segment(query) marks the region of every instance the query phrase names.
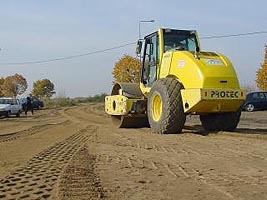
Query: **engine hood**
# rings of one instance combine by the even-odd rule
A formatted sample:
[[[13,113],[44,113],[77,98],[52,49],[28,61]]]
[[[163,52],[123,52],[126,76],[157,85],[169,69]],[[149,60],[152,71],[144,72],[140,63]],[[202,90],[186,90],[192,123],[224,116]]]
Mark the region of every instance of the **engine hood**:
[[[8,109],[10,106],[10,104],[0,104],[0,109]]]
[[[162,65],[160,73],[160,78],[171,76],[177,77],[183,84],[185,88],[222,88],[239,89],[239,84],[237,76],[233,66],[229,60],[223,55],[219,53],[209,52],[200,52],[195,56],[194,52],[184,51],[169,51],[163,54]]]

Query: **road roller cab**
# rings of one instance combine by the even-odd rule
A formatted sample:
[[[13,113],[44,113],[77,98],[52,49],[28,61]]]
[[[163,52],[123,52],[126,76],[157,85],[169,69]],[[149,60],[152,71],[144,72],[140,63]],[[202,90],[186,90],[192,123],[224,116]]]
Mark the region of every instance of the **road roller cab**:
[[[201,51],[197,31],[187,30],[164,29],[160,28],[159,30],[138,41],[137,52],[142,57],[140,77],[141,76],[140,84],[132,83],[116,83],[113,88],[111,96],[107,96],[105,100],[105,110],[109,114],[119,127],[137,127],[149,124],[153,132],[160,133],[176,133],[181,132],[185,122],[187,114],[199,114],[203,127],[207,130],[223,130],[232,131],[237,127],[240,117],[240,108],[244,101],[245,97],[245,93],[240,88],[237,76],[232,64],[224,55],[218,53]]]

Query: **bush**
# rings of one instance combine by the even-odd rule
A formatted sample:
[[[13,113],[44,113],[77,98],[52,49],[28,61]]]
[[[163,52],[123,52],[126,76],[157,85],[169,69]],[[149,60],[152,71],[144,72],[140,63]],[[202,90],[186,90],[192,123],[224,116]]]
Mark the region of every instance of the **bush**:
[[[70,98],[60,98],[48,99],[48,98],[44,100],[45,108],[57,108],[62,107],[75,106],[79,104],[74,100]]]
[[[49,109],[50,108],[57,108],[62,107],[75,106],[80,104],[81,103],[97,103],[104,102],[105,98],[106,95],[107,97],[107,94],[103,93],[102,94],[98,94],[93,96],[85,97],[70,98],[68,97],[59,97],[51,99],[49,98],[45,98],[44,101],[45,108]]]
[[[105,93],[100,93],[102,94],[93,95],[95,96],[90,96],[85,98],[81,98],[81,97],[76,98],[76,101],[79,103],[97,103],[104,102],[105,98],[106,95],[107,97],[107,94]]]

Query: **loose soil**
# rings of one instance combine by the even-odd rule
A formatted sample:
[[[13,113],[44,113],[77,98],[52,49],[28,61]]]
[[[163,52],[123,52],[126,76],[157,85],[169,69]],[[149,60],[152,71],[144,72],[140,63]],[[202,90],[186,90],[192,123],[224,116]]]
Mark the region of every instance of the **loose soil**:
[[[249,113],[243,112],[239,126],[235,132],[204,132],[197,116],[188,116],[186,124],[182,134],[173,134],[161,135],[151,133],[150,128],[126,129],[119,129],[113,126],[109,117],[104,113],[102,104],[85,104],[78,106],[61,109],[41,110],[27,116],[4,118],[0,119],[0,200],[13,199],[100,199],[117,200],[122,199],[143,200],[193,199],[197,200],[201,199],[224,200],[232,199],[258,200],[267,199],[267,111]]]

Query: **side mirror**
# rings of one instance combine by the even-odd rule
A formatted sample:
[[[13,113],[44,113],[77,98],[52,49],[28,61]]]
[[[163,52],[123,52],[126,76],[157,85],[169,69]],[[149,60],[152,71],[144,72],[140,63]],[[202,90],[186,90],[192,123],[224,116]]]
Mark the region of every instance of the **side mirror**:
[[[200,59],[198,54],[200,51],[200,50],[199,46],[196,46],[194,57],[197,59]]]
[[[142,46],[142,41],[138,40],[137,43],[136,50],[136,54],[139,55],[141,54]]]

